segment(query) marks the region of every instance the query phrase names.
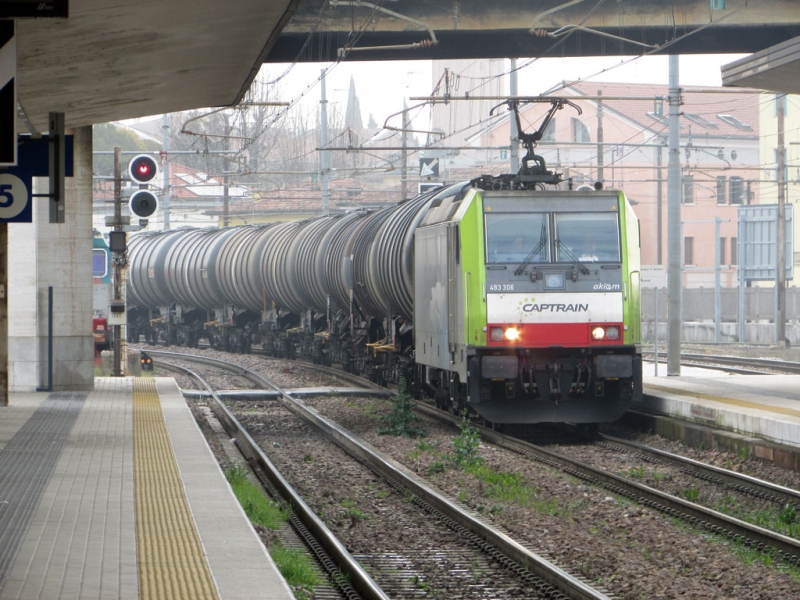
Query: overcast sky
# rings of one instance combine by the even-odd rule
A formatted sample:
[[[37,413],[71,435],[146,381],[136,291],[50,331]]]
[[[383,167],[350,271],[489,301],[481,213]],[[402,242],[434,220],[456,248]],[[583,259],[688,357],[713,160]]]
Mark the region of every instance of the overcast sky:
[[[365,125],[371,114],[380,126],[388,115],[402,111],[404,98],[430,95],[433,83],[432,63],[428,61],[388,61],[384,62],[346,62],[335,65],[318,63],[295,65],[280,82],[281,100],[290,101],[305,93],[302,102],[307,105],[319,102],[321,92],[318,80],[322,69],[330,68],[326,76],[328,102],[339,103],[342,113],[345,109],[350,77],[354,79]],[[589,58],[518,59],[518,66],[531,62],[519,71],[519,95],[538,95],[565,80],[572,81],[577,79],[601,82],[668,84],[668,56],[657,56],[633,59],[626,57]],[[680,85],[721,86],[721,66],[746,55],[690,55],[680,58]],[[264,65],[262,76],[276,77],[285,71],[288,65]],[[506,72],[510,63],[505,59],[502,70]],[[442,73],[436,73],[437,80]]]

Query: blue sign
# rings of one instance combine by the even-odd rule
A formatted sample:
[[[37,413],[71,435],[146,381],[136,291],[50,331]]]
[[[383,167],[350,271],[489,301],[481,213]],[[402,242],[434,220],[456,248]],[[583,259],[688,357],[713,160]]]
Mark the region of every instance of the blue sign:
[[[32,223],[32,206],[32,177],[49,177],[49,158],[48,135],[33,139],[29,136],[22,136],[19,141],[18,152],[18,166],[0,169],[0,222]],[[74,141],[72,136],[65,136],[65,176],[69,177],[73,176]]]

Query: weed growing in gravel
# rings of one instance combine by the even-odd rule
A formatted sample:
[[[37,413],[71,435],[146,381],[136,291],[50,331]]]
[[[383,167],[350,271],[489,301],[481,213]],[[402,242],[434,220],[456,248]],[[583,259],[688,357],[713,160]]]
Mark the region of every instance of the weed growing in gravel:
[[[437,461],[432,463],[428,466],[426,470],[428,474],[442,473],[446,471],[446,464],[441,461]]]
[[[412,579],[413,585],[418,589],[424,592],[428,596],[435,598],[441,597],[441,591],[435,589],[429,584],[421,579],[418,575],[414,575]]]
[[[378,429],[378,435],[392,435],[401,437],[414,438],[426,437],[427,433],[425,429],[413,424],[420,419],[413,413],[409,395],[403,390],[394,398],[392,406],[392,410],[389,414],[381,416],[381,421],[388,425]]]
[[[454,457],[453,461],[458,468],[466,468],[483,464],[484,460],[478,453],[480,442],[480,437],[478,433],[471,425],[468,419],[466,409],[462,414],[462,419],[459,425],[461,432],[460,436],[451,440],[451,445],[454,450]]]
[[[355,501],[351,499],[343,499],[340,503],[342,507],[347,510],[347,515],[354,523],[365,520],[369,518],[366,514],[362,512]]]
[[[750,450],[749,446],[744,446],[737,451],[737,458],[741,461],[745,461],[749,458],[750,454]]]
[[[688,488],[681,491],[680,495],[692,502],[696,502],[699,497],[699,492],[698,488]]]
[[[718,498],[716,510],[724,514],[731,514],[735,509],[737,505],[736,499],[729,494],[727,494],[723,497],[719,499]]]
[[[323,583],[309,556],[300,549],[287,549],[277,543],[270,548],[270,553],[277,567],[292,589],[297,600],[308,600],[313,597],[313,589]]]
[[[631,467],[628,472],[628,477],[635,479],[644,479],[644,465],[639,465],[641,466]]]
[[[433,452],[438,450],[439,442],[431,442],[421,441],[416,444],[415,449],[407,454],[407,459],[411,461],[417,460],[423,453],[428,452]]]
[[[541,514],[553,516],[568,516],[570,511],[553,499],[545,499],[540,497],[540,490],[535,486],[527,484],[521,475],[505,472],[499,472],[487,466],[480,464],[465,467],[465,471],[488,486],[483,490],[485,496],[499,501],[516,504],[523,507],[529,508]],[[498,505],[493,505],[488,512],[499,512]]]
[[[669,479],[668,474],[660,473],[654,468],[652,475],[653,483],[653,487],[658,488],[662,480]]]
[[[260,488],[250,483],[247,479],[247,469],[241,465],[235,464],[228,468],[225,475],[250,521],[257,523],[269,529],[277,529],[281,523],[287,521],[287,516],[285,512],[264,494]]]

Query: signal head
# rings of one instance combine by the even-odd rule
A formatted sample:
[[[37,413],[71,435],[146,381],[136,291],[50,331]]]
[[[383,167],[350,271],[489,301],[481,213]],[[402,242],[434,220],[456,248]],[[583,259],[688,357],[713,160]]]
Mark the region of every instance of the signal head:
[[[158,172],[158,164],[155,158],[149,155],[143,154],[138,155],[131,159],[128,165],[128,173],[132,181],[141,184],[146,184],[152,182],[155,178]]]
[[[146,219],[152,216],[156,211],[158,207],[158,199],[151,191],[145,190],[138,190],[131,195],[129,202],[129,207],[130,213],[142,219]]]

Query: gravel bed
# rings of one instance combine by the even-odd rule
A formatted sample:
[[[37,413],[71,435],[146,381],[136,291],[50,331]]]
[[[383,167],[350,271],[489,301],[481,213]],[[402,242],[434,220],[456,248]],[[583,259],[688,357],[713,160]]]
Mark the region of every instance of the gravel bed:
[[[796,490],[800,490],[800,473],[776,466],[772,463],[753,456],[737,454],[729,451],[710,449],[699,449],[688,446],[682,442],[668,439],[657,435],[644,433],[619,426],[607,427],[603,431],[613,436],[632,441],[661,450],[683,456],[718,467],[741,473]]]
[[[512,474],[518,478],[516,497],[509,499],[501,486],[496,486],[452,466],[452,441],[460,432],[423,418],[429,436],[419,440],[377,435],[381,417],[391,409],[389,401],[364,398],[321,397],[306,402],[428,480],[433,487],[464,504],[519,541],[533,547],[565,569],[605,588],[617,598],[629,599],[658,598],[727,599],[740,598],[769,600],[800,597],[800,578],[796,571],[787,573],[779,567],[767,565],[754,554],[739,551],[723,539],[701,533],[652,510],[640,506],[491,445],[480,444],[479,453],[491,471]],[[736,469],[782,485],[797,486],[797,475],[753,459],[742,460],[729,453],[692,450],[654,436],[639,436],[637,441],[724,466],[731,465]],[[264,359],[259,371],[268,379],[276,379],[297,363]],[[283,382],[288,387],[302,387],[299,383]],[[325,461],[325,456],[314,456],[314,462]]]
[[[639,456],[612,448],[584,443],[558,445],[550,450],[586,464],[648,486],[745,521],[794,538],[800,537],[799,517],[794,509],[787,509],[785,513],[782,506],[727,487],[724,483],[710,482],[682,471],[672,464],[648,462]]]
[[[431,597],[469,599],[522,598],[538,597],[518,579],[469,546],[468,542],[425,513],[405,496],[399,494],[305,422],[275,401],[254,402],[228,402],[229,407],[249,433],[319,517],[324,521],[377,582],[394,598]]]

